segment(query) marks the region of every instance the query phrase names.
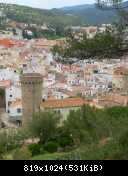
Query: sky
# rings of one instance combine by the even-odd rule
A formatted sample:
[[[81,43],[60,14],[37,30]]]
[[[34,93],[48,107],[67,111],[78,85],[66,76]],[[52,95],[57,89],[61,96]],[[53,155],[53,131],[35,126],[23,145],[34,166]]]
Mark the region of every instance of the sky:
[[[0,2],[5,3],[9,3],[16,4],[25,5],[29,6],[34,7],[45,9],[58,8],[68,6],[78,5],[85,4],[90,4],[95,2],[95,0],[0,0]]]

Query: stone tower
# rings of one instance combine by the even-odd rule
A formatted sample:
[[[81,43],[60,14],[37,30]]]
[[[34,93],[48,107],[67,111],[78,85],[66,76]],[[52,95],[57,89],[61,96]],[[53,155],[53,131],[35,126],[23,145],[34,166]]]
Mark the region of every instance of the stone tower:
[[[22,75],[20,79],[21,79],[22,98],[23,115],[22,116],[22,124],[23,126],[27,124],[28,122],[32,120],[33,115],[35,112],[39,112],[40,108],[40,105],[42,97],[42,81],[43,83],[42,75],[38,73],[26,73]]]

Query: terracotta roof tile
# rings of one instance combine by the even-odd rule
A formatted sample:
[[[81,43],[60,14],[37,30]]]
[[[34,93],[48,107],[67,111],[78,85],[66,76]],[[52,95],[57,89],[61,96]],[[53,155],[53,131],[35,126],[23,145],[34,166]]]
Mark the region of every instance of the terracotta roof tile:
[[[89,103],[87,101],[81,98],[66,98],[68,99],[56,100],[57,99],[51,100],[47,100],[41,103],[41,106],[45,108],[62,108],[75,107],[79,107],[83,105]]]
[[[13,40],[6,38],[2,38],[4,39],[0,39],[0,45],[4,46],[5,47],[9,47],[18,46],[19,47],[24,45],[24,42],[15,40]]]

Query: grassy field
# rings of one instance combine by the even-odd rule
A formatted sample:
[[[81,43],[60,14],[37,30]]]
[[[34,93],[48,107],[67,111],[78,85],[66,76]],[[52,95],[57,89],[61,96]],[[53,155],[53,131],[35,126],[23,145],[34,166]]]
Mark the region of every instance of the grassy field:
[[[39,155],[32,157],[32,160],[55,160],[64,156],[65,154],[66,153],[61,153],[55,152],[57,153],[51,153],[50,155],[50,153]]]

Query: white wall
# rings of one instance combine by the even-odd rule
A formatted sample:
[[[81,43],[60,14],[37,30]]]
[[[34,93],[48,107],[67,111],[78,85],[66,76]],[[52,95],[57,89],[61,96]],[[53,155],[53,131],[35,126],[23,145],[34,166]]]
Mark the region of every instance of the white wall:
[[[8,112],[9,116],[14,117],[22,116],[22,111],[22,107],[21,106],[17,106],[15,107],[11,107],[7,110],[9,110],[9,114]],[[21,112],[18,112],[17,109],[20,109],[21,111]]]
[[[11,101],[9,102],[14,101],[17,99],[21,99],[21,88],[15,87],[16,86],[12,86],[8,88],[7,87],[5,91],[6,95],[6,113],[8,110],[8,102]]]
[[[13,70],[5,69],[0,69],[0,80],[6,80],[19,81],[19,74],[14,72]]]

